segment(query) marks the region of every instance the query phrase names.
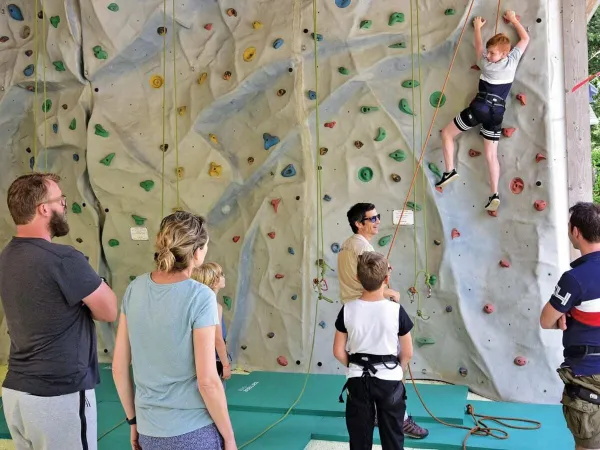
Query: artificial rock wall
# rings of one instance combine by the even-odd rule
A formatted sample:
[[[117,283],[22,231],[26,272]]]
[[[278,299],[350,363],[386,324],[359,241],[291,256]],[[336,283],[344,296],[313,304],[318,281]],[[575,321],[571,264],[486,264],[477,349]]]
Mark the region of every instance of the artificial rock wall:
[[[121,295],[132,277],[152,269],[153,239],[162,216],[179,207],[207,216],[211,228],[208,258],[225,266],[227,279],[225,318],[230,332],[228,342],[236,364],[249,369],[343,373],[331,353],[335,317],[339,310],[335,247],[351,234],[344,214],[355,201],[374,201],[383,221],[374,246],[387,255],[394,230],[393,211],[402,208],[437,102],[470,2],[453,0],[398,1],[318,0],[318,28],[315,35],[312,0],[269,1],[251,0],[176,2],[174,23],[172,2],[142,1],[45,0],[45,12],[34,10],[33,2],[15,1],[0,14],[0,140],[0,190],[4,196],[12,179],[32,168],[60,173],[69,203],[70,235],[60,240],[81,250]],[[533,38],[517,73],[503,126],[516,130],[499,142],[502,205],[496,218],[483,211],[489,184],[481,140],[474,130],[457,141],[459,181],[440,192],[435,191],[436,168],[443,169],[439,130],[473,98],[477,84],[471,20],[476,14],[485,16],[484,41],[494,33],[497,2],[475,2],[431,135],[411,200],[418,205],[413,224],[400,227],[391,256],[393,286],[402,293],[402,302],[415,321],[416,352],[412,368],[414,376],[466,384],[482,395],[520,401],[557,401],[559,380],[553,370],[560,361],[560,336],[539,331],[538,314],[565,265],[565,211],[564,152],[560,140],[561,106],[560,73],[560,45],[556,39],[557,8],[554,1],[503,2],[502,9],[515,8]],[[327,297],[335,302],[318,301],[314,288],[318,205],[323,202]],[[115,327],[100,325],[99,354],[110,360]],[[5,245],[14,229],[3,201],[0,243]],[[323,192],[317,197],[316,156],[320,148]],[[429,297],[424,282],[425,272],[438,278]],[[517,33],[500,19],[498,27],[516,41]],[[314,70],[314,38],[318,39],[318,87]],[[6,360],[9,339],[4,328],[2,355]],[[313,363],[307,367],[316,323]],[[320,103],[319,120],[315,125],[316,95]],[[533,206],[538,199],[547,203],[541,212]],[[526,106],[516,99],[518,92],[526,95]],[[277,363],[281,355],[289,362],[285,368]],[[411,299],[410,288],[415,287],[419,294]]]

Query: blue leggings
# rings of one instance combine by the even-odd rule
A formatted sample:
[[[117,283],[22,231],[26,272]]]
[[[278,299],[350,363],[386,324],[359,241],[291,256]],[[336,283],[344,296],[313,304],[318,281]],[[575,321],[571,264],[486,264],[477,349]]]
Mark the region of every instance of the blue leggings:
[[[139,434],[139,443],[143,450],[223,450],[224,442],[215,424],[214,423],[183,435],[169,437],[153,437]]]

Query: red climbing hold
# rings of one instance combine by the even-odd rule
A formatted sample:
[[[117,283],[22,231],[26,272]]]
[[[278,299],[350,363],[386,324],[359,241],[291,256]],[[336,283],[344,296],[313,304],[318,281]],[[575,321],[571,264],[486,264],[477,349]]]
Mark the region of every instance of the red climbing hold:
[[[526,94],[524,93],[520,93],[516,95],[516,99],[521,102],[521,103],[524,107],[526,104]]]
[[[524,181],[520,178],[516,177],[511,181],[510,188],[513,194],[519,194],[523,191],[524,187]]]
[[[519,366],[523,366],[527,364],[527,362],[526,358],[522,357],[523,356],[519,356],[514,359],[514,364]]]
[[[481,155],[481,151],[473,150],[475,149],[470,149],[468,153],[470,157],[476,157]]]
[[[236,243],[240,240],[240,236],[234,236],[232,240],[233,240],[234,243]]]
[[[510,262],[504,259],[499,262],[499,265],[504,268],[509,268],[510,266]]]
[[[212,23],[209,23],[204,26],[205,29],[210,31],[211,29],[212,31],[212,25],[213,27]]]
[[[271,239],[274,239],[276,235],[276,233],[274,232],[269,232],[268,235]]]
[[[490,216],[494,217],[498,217],[498,211],[487,211]]]
[[[325,127],[330,128],[335,128],[333,127],[337,124],[336,123],[335,121],[331,122],[328,122],[324,124]]]
[[[277,359],[277,363],[282,366],[284,367],[288,365],[288,362],[285,356],[279,356]]]
[[[443,193],[443,188],[438,186],[439,187],[434,188],[437,189],[435,190],[441,193]]]
[[[547,204],[547,202],[543,200],[538,200],[534,202],[534,206],[537,211],[542,211],[546,208]]]
[[[455,227],[453,230],[452,228],[451,235],[452,239],[454,239],[460,237],[460,233]]]
[[[484,306],[484,312],[488,314],[492,314],[493,313],[495,309],[493,305],[489,303]]]
[[[516,128],[512,127],[508,127],[510,128],[502,128],[502,134],[506,137],[511,137],[516,130]]]
[[[477,71],[481,70],[479,66],[475,64],[476,65],[472,65],[471,68],[472,69]]]
[[[276,280],[277,279],[281,279],[285,277],[284,276],[283,274],[279,274],[279,273],[275,275]]]
[[[536,162],[538,163],[542,161],[547,159],[546,156],[541,153],[537,153],[536,156]]]
[[[281,201],[281,198],[277,198],[279,199],[275,199],[271,200],[271,204],[273,207],[276,214],[278,211],[278,207]]]
[[[510,22],[504,17],[503,16],[504,23],[507,24]],[[520,15],[517,15],[515,16],[517,20],[518,21],[520,22],[520,17],[521,19]]]

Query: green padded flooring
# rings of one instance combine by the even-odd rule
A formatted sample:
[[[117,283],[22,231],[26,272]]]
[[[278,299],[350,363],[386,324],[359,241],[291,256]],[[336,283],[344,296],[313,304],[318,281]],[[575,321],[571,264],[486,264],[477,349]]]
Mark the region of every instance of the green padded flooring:
[[[492,437],[471,436],[468,441],[468,450],[513,450],[570,449],[574,448],[573,440],[565,424],[560,405],[538,405],[494,402],[467,401],[467,388],[462,386],[418,384],[419,390],[429,408],[446,421],[471,426],[473,422],[471,417],[464,414],[466,404],[470,403],[478,414],[506,417],[518,417],[542,422],[542,428],[534,431],[509,429],[488,421],[489,426],[504,429],[510,434],[508,439],[496,439]],[[346,404],[338,403],[338,397],[345,380],[344,376],[330,375],[311,375],[302,399],[289,416],[258,439],[243,448],[250,450],[303,450],[311,439],[344,442],[348,441],[343,411]],[[281,418],[300,393],[304,382],[304,374],[254,372],[247,375],[235,375],[227,383],[227,394],[231,417],[239,447],[251,440],[272,424]],[[96,389],[98,417],[99,450],[129,450],[129,426],[123,422],[124,414],[113,382],[109,364],[101,366],[102,383]],[[425,440],[406,439],[406,447],[447,450],[461,450],[467,430],[447,427],[433,421],[424,410],[410,383],[407,387],[409,413],[420,423],[429,428],[430,434]],[[0,438],[10,438],[2,413],[0,420]],[[374,438],[374,444],[380,444],[377,429]],[[527,426],[519,421],[518,426]]]

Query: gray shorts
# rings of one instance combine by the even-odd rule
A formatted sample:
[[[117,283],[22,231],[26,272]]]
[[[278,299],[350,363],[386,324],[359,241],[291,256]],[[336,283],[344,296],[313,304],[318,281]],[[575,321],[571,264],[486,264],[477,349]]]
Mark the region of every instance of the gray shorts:
[[[214,423],[193,431],[182,435],[171,437],[153,437],[139,434],[139,443],[143,450],[187,450],[191,449],[198,450],[223,450],[223,440],[215,424]]]
[[[83,392],[51,397],[40,397],[9,389],[2,388],[3,409],[9,430],[15,446],[15,450],[63,450],[70,449],[97,450],[97,416],[95,390],[88,390]]]

